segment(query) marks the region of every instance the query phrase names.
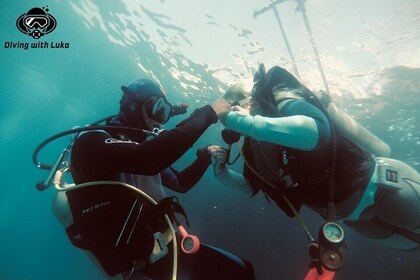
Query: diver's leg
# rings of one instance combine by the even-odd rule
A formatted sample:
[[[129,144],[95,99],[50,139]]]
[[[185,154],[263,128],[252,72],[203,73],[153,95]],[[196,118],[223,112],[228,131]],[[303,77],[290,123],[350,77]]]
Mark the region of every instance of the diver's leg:
[[[209,245],[201,244],[197,253],[188,255],[180,251],[179,256],[178,279],[189,280],[194,280],[198,279],[203,280],[229,280],[233,279],[250,280],[255,279],[253,267],[250,263],[239,258],[229,253]]]
[[[410,230],[414,230],[420,226],[420,175],[413,168],[402,162],[393,159],[379,158],[378,163],[382,160],[385,164],[380,165],[378,177],[379,188],[375,197],[375,204],[374,210],[377,217],[394,225],[400,227]]]
[[[399,249],[410,249],[419,248],[420,228],[420,176],[413,168],[402,162],[396,160],[384,158],[377,158],[378,168],[374,179],[378,185],[378,189],[375,195],[375,203],[363,211],[358,221],[345,223],[362,235],[369,238],[375,239],[379,242],[389,247]]]
[[[233,279],[250,280],[255,280],[253,267],[250,263],[219,249],[201,243],[199,250],[194,254],[186,254],[179,249],[177,256],[177,279],[182,280],[229,280]],[[169,251],[168,255],[151,265],[147,265],[144,269],[134,271],[130,276],[125,278],[128,280],[162,280],[171,279],[173,268],[173,252],[171,244],[168,247]]]

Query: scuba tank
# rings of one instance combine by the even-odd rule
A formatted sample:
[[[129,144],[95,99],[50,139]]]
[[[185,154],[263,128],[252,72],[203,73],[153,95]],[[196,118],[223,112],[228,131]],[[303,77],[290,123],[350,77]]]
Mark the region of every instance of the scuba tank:
[[[380,157],[387,157],[391,154],[391,150],[390,146],[369,131],[362,125],[348,115],[337,107],[331,101],[331,97],[327,93],[323,92],[312,92],[316,98],[320,101],[323,106],[328,113],[336,129],[338,134],[349,140],[371,154]]]

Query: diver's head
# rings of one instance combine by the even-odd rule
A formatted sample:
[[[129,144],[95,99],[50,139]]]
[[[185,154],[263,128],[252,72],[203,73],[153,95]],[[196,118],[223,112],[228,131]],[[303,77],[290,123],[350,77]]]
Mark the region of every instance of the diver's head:
[[[304,100],[304,89],[300,87],[294,88],[295,89],[288,88],[284,88],[284,86],[282,85],[278,85],[274,87],[273,86],[272,93],[275,101],[275,105],[278,106],[282,102],[289,99],[295,99]]]
[[[123,95],[120,101],[120,112],[117,118],[126,125],[137,128],[147,129],[151,129],[165,123],[169,120],[172,110],[172,106],[167,102],[165,93],[161,85],[156,82],[149,79],[136,79],[127,86],[122,86]]]
[[[253,89],[250,112],[251,115],[259,115],[269,117],[275,117],[279,116],[279,112],[278,107],[281,102],[288,99],[304,99],[300,91],[303,86],[294,76],[285,69],[278,66],[272,67],[267,73],[262,65],[254,77],[255,85]]]
[[[233,106],[238,105],[244,108],[248,109],[249,103],[251,97],[251,93],[253,85],[253,83],[252,78],[248,78],[240,81],[235,84],[228,89],[226,91],[224,95],[223,94],[223,98],[227,101]]]

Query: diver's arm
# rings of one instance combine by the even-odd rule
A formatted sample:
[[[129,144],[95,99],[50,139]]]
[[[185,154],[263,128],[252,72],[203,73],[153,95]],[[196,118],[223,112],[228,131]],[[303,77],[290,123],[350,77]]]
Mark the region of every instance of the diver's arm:
[[[329,136],[329,128],[328,121],[324,115],[315,107],[304,101],[292,101],[282,107],[283,117],[272,118],[268,117],[245,115],[231,110],[226,117],[225,124],[227,128],[259,141],[265,141],[280,145],[303,150],[312,150],[325,144],[326,140]]]
[[[296,116],[276,118],[263,117],[258,115],[254,116],[248,115],[244,115],[234,112],[229,112],[226,119],[226,128],[233,130],[245,136],[248,136],[258,141],[265,141],[280,145],[303,150],[312,150],[317,144],[318,138],[318,134],[315,122],[314,120],[306,116]]]
[[[188,118],[181,123],[175,128],[171,130],[163,132],[158,136],[150,140],[139,143],[124,141],[112,141],[111,137],[105,133],[100,133],[94,132],[83,135],[78,139],[76,144],[83,146],[83,152],[90,157],[96,158],[98,163],[102,165],[108,165],[121,172],[145,175],[155,175],[171,165],[185,153],[211,124],[217,122],[217,116],[212,107],[207,105],[197,110]]]
[[[254,190],[248,181],[244,176],[233,171],[228,168],[227,164],[227,150],[219,146],[214,145],[207,148],[211,156],[213,163],[213,169],[214,177],[225,187],[248,197],[252,196],[254,194]]]
[[[195,161],[190,165],[182,171],[178,171],[171,167],[168,168],[161,172],[162,184],[172,190],[177,192],[184,193],[188,191],[195,186],[204,174],[208,167],[211,163],[211,159],[209,154],[206,149],[199,149],[197,152],[197,157]]]
[[[224,186],[229,189],[234,191],[235,192],[245,196],[250,197],[254,194],[254,191],[247,179],[241,174],[237,173],[226,166],[219,172],[216,171],[218,168],[217,164],[214,165],[215,171],[214,177]]]

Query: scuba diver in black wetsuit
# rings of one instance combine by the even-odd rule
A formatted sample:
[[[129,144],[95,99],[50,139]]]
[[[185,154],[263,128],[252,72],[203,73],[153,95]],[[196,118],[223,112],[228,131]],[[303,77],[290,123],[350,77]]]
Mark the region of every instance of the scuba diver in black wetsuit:
[[[81,185],[87,182],[98,182],[98,185],[66,191],[60,191],[54,199],[53,208],[55,214],[65,228],[69,238],[75,246],[84,250],[94,261],[108,279],[171,279],[171,265],[178,263],[176,276],[180,279],[254,279],[253,269],[251,264],[217,248],[202,244],[194,254],[188,254],[180,250],[176,259],[171,244],[175,243],[168,225],[163,218],[165,213],[179,226],[175,213],[185,214],[181,206],[172,198],[166,198],[163,186],[182,193],[192,188],[200,179],[211,162],[207,148],[197,150],[197,159],[183,171],[179,172],[170,166],[187,151],[210,125],[218,121],[215,109],[208,105],[196,110],[192,115],[171,130],[160,130],[161,124],[166,123],[172,114],[186,113],[186,107],[172,107],[167,101],[162,87],[157,83],[148,79],[139,79],[122,88],[123,94],[120,104],[120,111],[117,116],[109,120],[107,126],[102,129],[82,132],[76,135],[71,152],[71,173],[75,183]],[[128,189],[118,185],[110,186],[99,184],[108,181],[125,183],[136,187],[151,197],[158,205],[151,205],[147,200],[135,195]],[[178,227],[182,236],[186,233],[183,227]],[[128,130],[123,127],[136,128],[139,130]]]
[[[262,64],[253,81],[242,82],[229,89],[224,96],[225,100],[218,100],[215,105],[221,112],[219,116],[225,127],[239,134],[234,141],[225,141],[229,144],[239,140],[240,134],[245,137],[242,149],[244,164],[243,174],[238,174],[229,168],[229,152],[219,146],[209,147],[214,161],[215,177],[225,186],[251,197],[261,190],[269,197],[290,217],[298,216],[299,209],[304,205],[319,213],[327,221],[320,231],[329,242],[343,245],[344,232],[340,226],[329,221],[339,220],[360,234],[389,247],[402,250],[420,250],[420,175],[415,169],[400,161],[388,158],[391,150],[387,145],[337,108],[326,95],[319,96],[310,91],[286,70],[277,66],[266,72]],[[340,268],[343,263],[338,261],[342,256],[338,254],[330,259],[331,263],[328,269],[335,270]]]

